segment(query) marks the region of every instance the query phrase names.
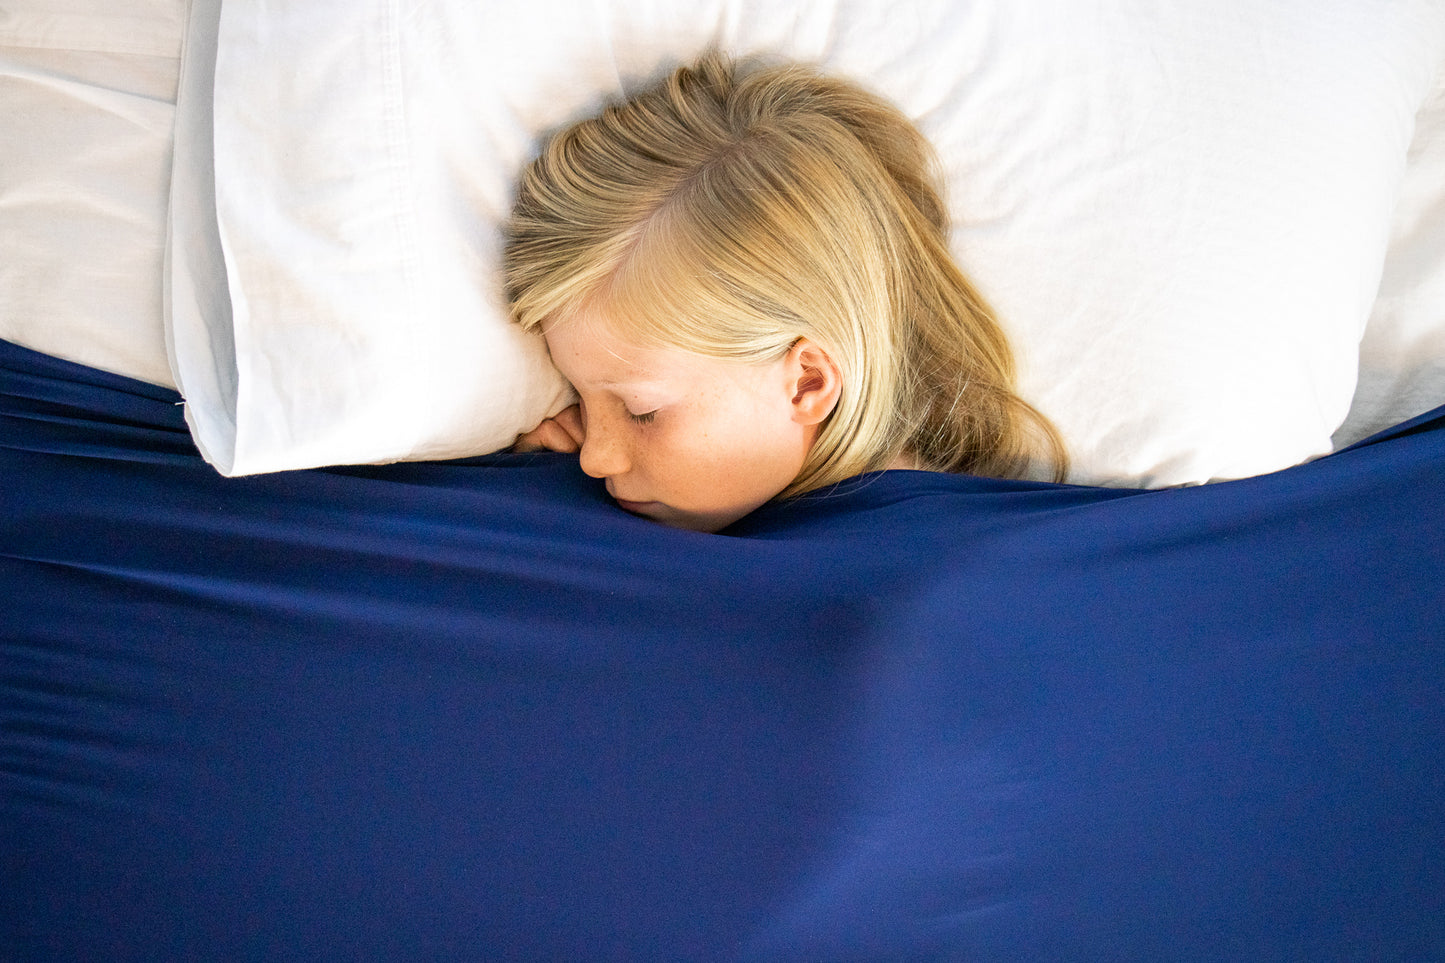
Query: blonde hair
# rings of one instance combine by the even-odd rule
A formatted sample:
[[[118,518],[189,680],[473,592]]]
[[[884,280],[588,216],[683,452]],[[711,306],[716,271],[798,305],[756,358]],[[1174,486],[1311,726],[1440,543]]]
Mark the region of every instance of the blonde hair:
[[[713,52],[654,86],[554,135],[523,175],[504,254],[512,314],[528,330],[571,317],[583,309],[602,309],[621,335],[644,345],[664,345],[740,362],[774,361],[804,336],[821,346],[840,368],[843,392],[785,497],[888,466],[905,453],[930,470],[1009,476],[1024,474],[1039,454],[1063,476],[1063,446],[1048,420],[1015,394],[1013,356],[992,311],[954,263],[946,244],[947,214],[931,176],[935,161],[929,143],[896,108],[853,84],[795,65],[744,72]]]

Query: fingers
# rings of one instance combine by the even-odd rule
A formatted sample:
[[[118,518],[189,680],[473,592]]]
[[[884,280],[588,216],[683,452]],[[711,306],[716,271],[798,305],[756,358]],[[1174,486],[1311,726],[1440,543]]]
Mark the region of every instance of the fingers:
[[[586,434],[582,421],[579,406],[574,404],[557,414],[552,420],[566,431],[578,448],[584,443]]]
[[[536,428],[519,436],[513,446],[513,450],[519,452],[528,452],[546,450],[558,452],[571,453],[579,451],[580,447],[562,427],[553,420],[549,419],[544,421]]]
[[[519,435],[511,450],[517,452],[527,452],[545,450],[564,453],[575,453],[579,451],[585,435],[578,410],[575,405],[563,410],[557,415],[542,422],[533,430]]]

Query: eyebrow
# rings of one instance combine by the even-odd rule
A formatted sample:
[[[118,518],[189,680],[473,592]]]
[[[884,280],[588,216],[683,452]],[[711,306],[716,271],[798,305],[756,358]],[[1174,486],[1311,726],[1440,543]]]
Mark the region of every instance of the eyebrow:
[[[611,389],[622,388],[657,387],[662,383],[653,379],[651,380],[602,380],[595,383],[598,387]]]

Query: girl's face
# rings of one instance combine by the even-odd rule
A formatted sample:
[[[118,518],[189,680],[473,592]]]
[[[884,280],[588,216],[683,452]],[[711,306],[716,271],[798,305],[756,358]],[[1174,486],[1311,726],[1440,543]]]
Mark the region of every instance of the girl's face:
[[[673,348],[641,347],[615,335],[604,314],[588,312],[546,327],[545,336],[554,362],[578,392],[584,436],[580,452],[581,467],[588,475],[605,480],[608,493],[629,512],[675,527],[711,532],[725,527],[772,499],[798,476],[819,428],[809,410],[799,417],[799,402],[817,401],[805,396],[811,386],[797,346],[777,362],[752,364],[724,361]]]

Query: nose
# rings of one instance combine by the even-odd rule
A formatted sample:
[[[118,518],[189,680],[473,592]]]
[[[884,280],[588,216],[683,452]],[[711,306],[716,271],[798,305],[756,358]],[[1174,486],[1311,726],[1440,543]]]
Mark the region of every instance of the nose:
[[[623,444],[606,418],[589,418],[586,427],[586,432],[579,456],[581,469],[591,477],[604,479],[624,474],[630,467],[630,460]]]

